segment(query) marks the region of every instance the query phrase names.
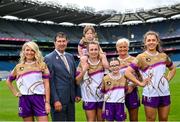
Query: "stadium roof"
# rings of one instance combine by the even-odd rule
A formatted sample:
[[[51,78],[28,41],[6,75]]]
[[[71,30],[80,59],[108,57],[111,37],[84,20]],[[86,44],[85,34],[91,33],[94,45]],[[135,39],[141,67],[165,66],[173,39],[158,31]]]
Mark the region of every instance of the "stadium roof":
[[[135,12],[118,13],[115,11],[110,11],[109,13],[104,11],[95,12],[86,10],[82,10],[77,8],[73,8],[73,6],[69,7],[67,7],[57,4],[51,4],[38,1],[24,0],[0,0],[0,16],[2,17],[8,15],[17,17],[21,19],[26,19],[30,18],[35,19],[39,21],[52,21],[56,23],[69,22],[74,24],[89,23],[99,24],[104,23],[117,23],[122,24],[129,21],[136,21],[147,22],[147,20],[155,18],[163,18],[167,19],[172,17],[172,16],[180,14],[180,3],[175,5],[164,7],[149,10],[143,11],[145,10],[138,10]]]

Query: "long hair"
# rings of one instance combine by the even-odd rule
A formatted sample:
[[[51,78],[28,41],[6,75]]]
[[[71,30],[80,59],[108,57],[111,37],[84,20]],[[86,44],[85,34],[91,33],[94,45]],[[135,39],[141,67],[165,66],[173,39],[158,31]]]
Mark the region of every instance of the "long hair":
[[[154,35],[156,38],[158,42],[158,44],[156,48],[157,51],[159,52],[163,52],[162,48],[161,47],[161,41],[158,33],[157,33],[153,31],[149,31],[145,33],[144,37],[144,41],[143,41],[145,45],[145,42],[147,38],[148,35]],[[147,49],[147,48],[144,44],[144,48]]]
[[[20,56],[19,63],[25,63],[26,62],[26,58],[24,53],[25,49],[27,46],[31,48],[35,53],[35,55],[34,60],[38,66],[42,67],[44,64],[44,59],[40,50],[39,49],[38,45],[34,42],[32,41],[28,41],[30,42],[26,42],[22,47],[22,51],[21,49]]]

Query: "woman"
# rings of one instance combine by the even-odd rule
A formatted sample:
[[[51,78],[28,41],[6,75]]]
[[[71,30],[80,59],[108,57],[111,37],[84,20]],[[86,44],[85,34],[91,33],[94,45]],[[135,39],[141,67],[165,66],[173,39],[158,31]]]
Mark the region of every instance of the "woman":
[[[49,72],[46,65],[43,61],[43,58],[38,46],[36,43],[31,41],[32,42],[27,42],[23,45],[22,50],[20,54],[20,60],[11,73],[9,77],[6,82],[9,88],[16,97],[19,97],[19,116],[23,118],[24,121],[34,121],[34,116],[38,117],[37,118],[37,121],[48,121],[48,114],[50,111],[50,106],[49,102],[50,100],[49,79]],[[16,79],[16,82],[18,90],[14,87],[12,81]]]
[[[104,75],[104,71],[107,67],[108,69],[108,64],[106,57],[104,57],[105,60],[100,59],[99,53],[100,49],[100,47],[98,43],[96,42],[90,42],[87,47],[88,55],[88,63],[87,63],[84,65],[83,66],[81,61],[80,64],[77,70],[77,77],[76,75],[77,84],[80,84],[83,103],[83,108],[85,111],[87,119],[87,121],[102,121],[102,113],[103,97],[100,91],[100,86]]]
[[[130,81],[128,81],[128,85],[125,99],[125,103],[129,113],[129,120],[132,121],[138,121],[138,111],[140,104],[140,102],[138,94],[138,90],[137,85]],[[120,64],[120,70],[121,74],[123,74],[124,76],[125,71],[129,65],[134,59],[134,57],[133,57],[128,54],[129,46],[129,40],[125,38],[121,38],[123,39],[119,39],[116,44],[116,49],[119,55],[118,60],[119,58]],[[134,74],[138,75],[135,73],[134,73]]]
[[[156,32],[150,31],[145,34],[144,39],[144,45],[146,50],[143,53],[139,54],[129,67],[127,69],[125,73],[126,77],[127,77],[133,81],[137,81],[136,77],[131,73],[135,71],[133,70],[138,70],[141,72],[143,79],[147,78],[148,77],[151,79],[148,85],[146,85],[143,89],[142,103],[144,104],[145,111],[146,117],[146,121],[155,121],[156,119],[156,114],[158,111],[158,115],[159,121],[168,121],[168,116],[170,109],[170,99],[169,82],[174,76],[176,71],[175,67],[170,59],[165,53],[161,52],[159,35]],[[166,66],[169,70],[169,72],[165,76],[166,72]]]

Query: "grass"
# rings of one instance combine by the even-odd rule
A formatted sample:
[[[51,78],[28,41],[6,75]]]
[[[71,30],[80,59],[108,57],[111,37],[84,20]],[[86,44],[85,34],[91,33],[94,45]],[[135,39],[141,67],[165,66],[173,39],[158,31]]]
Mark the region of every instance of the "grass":
[[[21,121],[23,120],[19,117],[18,116],[18,98],[14,97],[10,91],[9,90],[4,81],[0,82],[0,121]],[[179,83],[180,75],[180,69],[177,69],[177,71],[176,75],[172,81],[170,82],[171,98],[171,108],[169,116],[169,121],[180,121],[180,116],[179,118],[180,112],[180,105],[179,107],[180,99],[180,81]],[[79,121],[86,121],[84,112],[82,108],[82,104],[81,102],[76,104],[76,120]],[[139,120],[141,121],[145,121],[145,117],[144,108],[142,104],[139,111]],[[140,88],[140,93],[141,95],[142,88]],[[128,122],[128,117],[127,120]]]

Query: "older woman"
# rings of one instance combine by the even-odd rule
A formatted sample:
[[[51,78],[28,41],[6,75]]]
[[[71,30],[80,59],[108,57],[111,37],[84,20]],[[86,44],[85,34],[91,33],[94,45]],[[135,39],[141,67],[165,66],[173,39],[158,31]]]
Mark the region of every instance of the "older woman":
[[[140,104],[139,96],[138,95],[138,89],[136,85],[130,81],[128,81],[128,89],[126,93],[127,93],[125,99],[125,103],[129,113],[129,120],[132,121],[138,121],[138,111]],[[119,39],[116,44],[116,48],[119,55],[118,60],[119,58],[120,64],[120,71],[123,75],[125,72],[125,71],[130,64],[134,59],[134,57],[133,57],[128,54],[129,46],[129,40],[125,38],[121,38],[123,39]]]
[[[77,70],[77,77],[76,75],[77,84],[80,84],[81,88],[82,97],[83,103],[83,108],[85,111],[87,119],[87,121],[102,121],[102,110],[103,100],[103,96],[100,91],[100,87],[104,74],[105,69],[109,67],[106,57],[103,57],[103,61],[100,57],[105,56],[105,55],[100,56],[99,50],[100,52],[100,47],[98,43],[96,42],[90,42],[87,47],[88,55],[88,63],[87,63],[82,66],[82,65],[81,61],[80,64]]]

